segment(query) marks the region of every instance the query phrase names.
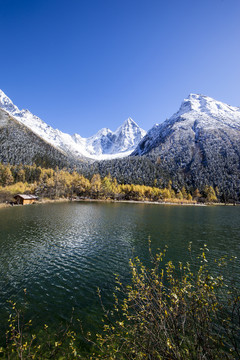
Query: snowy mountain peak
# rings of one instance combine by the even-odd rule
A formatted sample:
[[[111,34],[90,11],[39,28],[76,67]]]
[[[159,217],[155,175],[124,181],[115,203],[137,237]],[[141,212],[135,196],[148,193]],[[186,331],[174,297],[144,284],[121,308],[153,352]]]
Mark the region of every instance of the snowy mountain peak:
[[[136,147],[142,138],[146,135],[146,131],[145,131],[138,126],[131,118],[126,119],[123,124],[113,133],[116,138],[116,144],[120,145],[120,148],[125,152],[126,150],[130,154],[132,150]],[[114,144],[112,152],[113,151],[114,152],[118,151],[115,145]]]
[[[121,128],[122,130],[127,131],[132,131],[129,129],[132,129],[133,131],[133,128],[135,132],[137,130],[135,129],[140,129],[140,128],[133,119],[129,117],[130,118],[126,119],[119,129]]]
[[[176,114],[181,115],[189,112],[194,111],[207,114],[211,116],[228,116],[230,111],[231,112],[236,113],[236,114],[240,112],[240,109],[236,107],[231,106],[224,103],[216,100],[210,97],[198,94],[190,94],[182,103],[179,110]]]
[[[146,133],[146,132],[137,125],[131,118],[125,120],[123,124],[114,132],[107,128],[101,129],[98,133],[91,137],[86,139],[86,148],[91,157],[94,157],[100,160],[106,159],[110,159],[116,157],[123,157],[129,155]]]
[[[138,126],[134,120],[130,117],[124,121],[123,126],[127,125],[128,126],[137,126],[138,128]]]
[[[204,101],[205,96],[198,94],[191,94],[186,98],[184,99],[182,103],[178,112],[179,115],[182,114],[192,111],[198,111],[201,109],[201,105]]]
[[[134,131],[135,132],[142,131],[140,132],[147,133],[142,129],[141,129],[133,119],[129,117],[130,118],[126,119],[123,123],[116,131],[117,132],[121,131],[128,132]]]
[[[64,133],[57,129],[54,129],[39,118],[31,113],[29,110],[19,110],[6,95],[1,89],[0,91],[0,107],[6,111],[18,121],[29,128],[29,129],[56,148],[73,157],[81,157],[83,156],[99,160],[128,156],[147,132],[142,129],[130,118],[129,118],[114,132],[107,128],[100,129],[95,135],[85,139],[78,134],[71,135]]]
[[[239,128],[240,124],[240,108],[231,106],[207,96],[196,94],[190,94],[182,103],[178,112],[173,115],[167,122],[172,124],[176,122],[184,126],[192,126],[195,121],[202,124],[206,128],[217,128],[221,127],[229,126],[233,128]]]
[[[101,136],[107,136],[110,132],[112,135],[112,131],[108,128],[103,128],[99,130],[95,135],[91,136],[91,138],[95,138]]]
[[[240,108],[231,106],[207,96],[196,94],[190,94],[182,103],[179,110],[168,119],[159,125],[156,125],[148,131],[147,135],[143,138],[134,152],[133,155],[143,155],[149,152],[160,144],[162,140],[173,134],[178,138],[183,137],[183,133],[188,135],[190,138],[194,133],[197,140],[199,132],[212,132],[214,133],[218,131],[240,131]],[[176,147],[174,141],[172,143],[172,147]]]

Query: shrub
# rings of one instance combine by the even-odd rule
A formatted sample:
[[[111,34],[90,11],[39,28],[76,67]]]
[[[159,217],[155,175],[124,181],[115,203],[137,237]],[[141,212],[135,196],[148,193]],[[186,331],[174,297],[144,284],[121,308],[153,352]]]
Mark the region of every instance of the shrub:
[[[60,329],[56,332],[49,331],[47,324],[36,334],[32,328],[32,322],[24,320],[24,313],[11,301],[12,312],[9,318],[9,328],[7,332],[7,346],[0,349],[0,358],[7,359],[72,359],[139,360],[143,359],[154,360],[227,360],[240,359],[240,301],[239,288],[234,286],[224,279],[222,273],[227,271],[229,265],[236,259],[224,257],[215,262],[215,267],[209,265],[206,255],[208,250],[205,244],[199,256],[193,258],[190,246],[190,261],[183,264],[180,261],[176,267],[172,261],[165,262],[166,248],[162,251],[153,256],[150,247],[151,267],[145,267],[138,257],[130,261],[131,275],[131,284],[124,287],[118,276],[116,280],[116,291],[114,295],[114,305],[112,310],[104,310],[104,323],[102,333],[92,336],[89,332],[87,339],[92,346],[87,353],[81,350],[81,344],[76,340],[82,331],[78,335],[68,327]]]
[[[98,334],[96,344],[99,350],[98,359],[172,359],[194,359],[240,359],[240,347],[240,297],[235,288],[229,286],[221,274],[216,275],[211,271],[206,258],[207,249],[205,245],[199,258],[199,266],[196,271],[196,263],[191,265],[188,261],[185,265],[180,262],[177,267],[170,261],[163,265],[166,249],[154,256],[151,255],[152,261],[152,267],[147,269],[137,257],[130,262],[132,281],[130,286],[124,287],[118,277],[117,281],[114,311],[110,312],[105,311],[105,321],[103,334]],[[218,269],[222,269],[228,263],[224,257],[216,263]]]
[[[30,359],[42,360],[51,359],[57,359],[61,360],[66,359],[74,359],[78,357],[76,347],[75,348],[76,335],[74,331],[70,329],[71,321],[70,324],[64,327],[60,326],[57,331],[50,330],[46,324],[36,332],[34,330],[32,320],[26,320],[25,317],[26,304],[23,306],[18,306],[14,301],[9,301],[11,308],[11,313],[8,322],[8,329],[6,332],[6,347],[0,347],[0,359],[16,360],[19,359],[23,360]],[[25,295],[26,293],[26,289],[24,289]]]

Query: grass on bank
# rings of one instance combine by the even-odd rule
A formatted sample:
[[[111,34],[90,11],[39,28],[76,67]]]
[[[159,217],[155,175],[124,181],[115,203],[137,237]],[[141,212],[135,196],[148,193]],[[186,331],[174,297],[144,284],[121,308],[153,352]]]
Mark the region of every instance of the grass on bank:
[[[37,335],[32,329],[32,321],[24,322],[24,313],[20,311],[15,303],[11,304],[12,312],[9,318],[9,326],[6,336],[7,342],[5,347],[1,349],[1,359],[110,359],[123,360],[128,359],[175,360],[183,360],[240,359],[240,293],[239,284],[233,284],[226,280],[223,274],[232,269],[232,264],[238,259],[223,257],[215,261],[215,266],[209,265],[207,257],[208,250],[205,245],[198,256],[193,256],[190,248],[190,262],[174,264],[170,261],[166,261],[166,249],[153,255],[150,248],[151,265],[148,269],[137,257],[130,261],[131,277],[131,283],[125,287],[117,276],[116,283],[113,308],[109,310],[104,308],[103,328],[101,334],[85,334],[85,338],[90,345],[88,353],[83,353],[81,346],[78,341],[78,335],[83,335],[80,327],[79,334],[71,329],[71,325],[55,334],[49,333],[47,324]],[[99,291],[100,302],[101,296]]]

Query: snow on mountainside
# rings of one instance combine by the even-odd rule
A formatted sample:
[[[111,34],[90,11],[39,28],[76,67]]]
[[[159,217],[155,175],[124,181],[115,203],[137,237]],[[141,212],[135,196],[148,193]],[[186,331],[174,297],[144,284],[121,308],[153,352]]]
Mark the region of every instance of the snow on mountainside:
[[[186,145],[190,138],[194,137],[194,141],[197,141],[199,135],[203,130],[205,133],[219,130],[223,131],[234,130],[240,131],[240,108],[231,106],[206,96],[195,94],[190,94],[182,103],[178,112],[175,113],[171,118],[160,124],[156,124],[153,128],[149,130],[145,137],[141,141],[133,153],[133,155],[144,155],[156,152],[155,148],[161,145],[162,150],[164,142],[165,144],[171,135],[171,142],[174,148],[173,139],[173,135],[175,140],[181,140],[185,139]]]
[[[82,138],[79,134],[74,134],[73,138],[76,143],[85,148],[89,158],[90,157],[95,158],[99,160],[110,159],[120,157],[128,156],[136,147],[136,146],[147,133],[142,129],[129,117],[114,133],[110,129],[104,128],[100,130],[94,135],[88,138]]]
[[[50,167],[76,166],[78,162],[68,156],[62,151],[51,145],[13,117],[6,111],[0,108],[0,162],[14,164],[12,165],[23,164],[32,165],[34,162],[37,166]]]
[[[54,129],[39,118],[27,110],[19,110],[5,94],[4,92],[0,90],[0,107],[6,111],[18,121],[26,126],[43,139],[55,147],[63,151],[70,156],[79,157],[86,157],[98,160],[110,159],[120,157],[128,156],[135,149],[137,145],[144,136],[147,133],[142,129],[130,118],[125,121],[115,132],[105,128],[99,131],[93,136],[85,139],[78,134],[71,135],[64,133],[57,129]]]
[[[240,195],[240,108],[230,106],[206,96],[191,94],[188,98],[184,100],[178,112],[161,124],[153,127],[141,141],[132,155],[139,156],[145,155],[164,171],[167,171],[176,188],[184,185],[194,189],[199,188],[202,192],[205,185],[211,185],[218,188],[219,193],[223,201],[227,199],[239,199]]]

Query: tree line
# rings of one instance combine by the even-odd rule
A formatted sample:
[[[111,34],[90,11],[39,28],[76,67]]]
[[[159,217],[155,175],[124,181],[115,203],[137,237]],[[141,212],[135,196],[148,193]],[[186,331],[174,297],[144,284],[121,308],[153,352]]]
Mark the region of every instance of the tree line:
[[[44,168],[35,165],[6,165],[0,163],[0,198],[2,202],[8,201],[12,197],[18,193],[23,193],[34,194],[40,197],[53,199],[58,198],[82,198],[123,200],[150,201],[201,202],[218,202],[218,189],[206,184],[202,193],[197,189],[191,192],[186,190],[184,186],[177,190],[173,189],[172,182],[168,181],[167,187],[159,186],[156,178],[153,186],[149,186],[136,184],[128,184],[120,183],[109,175],[102,177],[98,174],[94,174],[88,178],[84,176],[75,170]]]

